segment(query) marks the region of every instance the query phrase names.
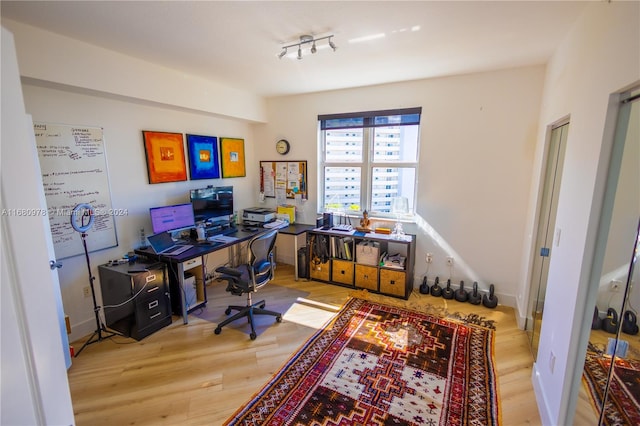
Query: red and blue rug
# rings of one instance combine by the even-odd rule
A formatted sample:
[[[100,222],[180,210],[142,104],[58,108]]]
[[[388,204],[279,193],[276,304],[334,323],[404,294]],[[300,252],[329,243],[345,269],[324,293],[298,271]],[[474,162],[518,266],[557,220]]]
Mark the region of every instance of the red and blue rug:
[[[603,425],[640,425],[640,360],[629,360],[616,357],[607,396],[604,393],[609,375],[612,359],[611,357],[593,349],[591,343],[585,361],[583,376],[583,381],[587,387],[592,404],[598,413],[604,405],[604,415],[602,421]],[[602,404],[606,397],[606,404]]]
[[[493,330],[352,297],[330,324],[314,334],[268,383],[227,421],[225,425],[391,425],[499,425],[500,417],[494,361],[494,334]]]

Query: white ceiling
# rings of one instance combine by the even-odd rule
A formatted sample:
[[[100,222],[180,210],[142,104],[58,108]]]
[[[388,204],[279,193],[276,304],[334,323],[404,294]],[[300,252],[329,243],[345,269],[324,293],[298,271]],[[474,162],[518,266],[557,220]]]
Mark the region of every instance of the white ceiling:
[[[267,97],[329,90],[546,63],[588,2],[548,1],[377,1],[42,1],[1,1],[1,17],[31,25],[254,93]],[[297,41],[302,34],[321,36],[333,34],[338,50],[319,49],[315,55],[305,54],[302,60],[288,57],[277,59],[282,46]],[[349,40],[380,34],[385,36],[371,41],[354,43]]]

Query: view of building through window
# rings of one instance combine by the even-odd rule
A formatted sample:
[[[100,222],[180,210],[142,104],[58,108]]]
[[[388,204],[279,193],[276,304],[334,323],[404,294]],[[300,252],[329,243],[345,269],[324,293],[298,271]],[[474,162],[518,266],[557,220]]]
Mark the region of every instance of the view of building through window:
[[[350,213],[360,213],[364,210],[377,214],[392,214],[392,202],[395,197],[406,197],[409,202],[409,211],[413,213],[417,173],[420,108],[410,110],[374,112],[355,114],[326,116],[320,117],[321,131],[320,141],[322,164],[321,171],[323,210]]]

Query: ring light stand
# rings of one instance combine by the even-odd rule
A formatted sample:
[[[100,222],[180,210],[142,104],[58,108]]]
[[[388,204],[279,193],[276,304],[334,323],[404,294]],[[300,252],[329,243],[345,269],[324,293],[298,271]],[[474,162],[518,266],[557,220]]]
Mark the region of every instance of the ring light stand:
[[[99,313],[100,308],[97,303],[94,286],[94,282],[95,278],[92,273],[88,251],[86,242],[87,232],[92,226],[94,221],[94,210],[90,204],[82,203],[75,206],[71,213],[71,225],[73,229],[81,234],[89,276],[89,280],[93,303],[96,325],[96,329],[92,336],[87,340],[81,348],[75,355],[76,358],[85,347],[93,343],[99,342],[116,334],[117,333],[107,332],[105,326],[100,322]],[[85,218],[88,218],[87,222],[85,224]]]

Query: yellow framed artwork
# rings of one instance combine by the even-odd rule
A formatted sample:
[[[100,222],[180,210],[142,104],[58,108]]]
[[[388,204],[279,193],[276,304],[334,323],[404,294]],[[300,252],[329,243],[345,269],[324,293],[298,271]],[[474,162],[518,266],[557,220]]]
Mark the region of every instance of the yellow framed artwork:
[[[180,181],[187,181],[187,176],[183,138],[182,133],[161,132],[151,131],[142,131],[146,155],[148,176],[150,184]]]
[[[244,139],[234,138],[220,138],[220,145],[222,176],[223,178],[242,177],[246,176],[245,160],[244,143]]]

